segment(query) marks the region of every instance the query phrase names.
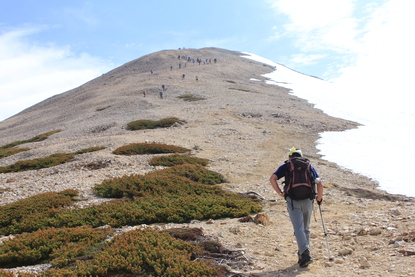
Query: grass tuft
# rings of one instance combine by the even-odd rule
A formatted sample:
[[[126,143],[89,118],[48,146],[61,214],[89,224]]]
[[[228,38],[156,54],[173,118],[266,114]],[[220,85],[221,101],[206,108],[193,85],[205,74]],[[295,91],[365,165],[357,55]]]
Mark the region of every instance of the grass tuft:
[[[67,162],[75,157],[75,154],[71,153],[56,153],[44,158],[40,158],[29,160],[22,160],[15,163],[11,165],[3,167],[0,167],[0,173],[17,172],[31,170],[35,170],[39,169],[52,167]]]
[[[68,162],[74,159],[76,154],[81,154],[101,150],[107,147],[92,147],[90,148],[83,149],[73,153],[58,153],[42,158],[38,158],[30,160],[22,160],[15,163],[11,165],[3,167],[0,167],[0,173],[18,172],[30,170],[35,170],[52,167],[61,164]]]
[[[180,123],[179,119],[175,117],[171,117],[169,118],[165,118],[157,121],[149,120],[139,120],[131,122],[127,124],[127,129],[130,130],[140,130],[149,129],[162,128],[166,128],[170,127],[176,123]]]
[[[49,262],[54,266],[62,267],[74,262],[76,257],[83,256],[93,253],[89,250],[103,241],[112,230],[109,228],[94,229],[88,226],[83,226],[74,228],[57,228],[41,229],[31,233],[25,233],[18,235],[13,239],[4,241],[0,249],[0,266],[5,267],[17,267],[30,265],[43,262]]]
[[[83,149],[80,150],[75,152],[74,154],[81,154],[93,152],[101,150],[106,149],[106,147],[92,147]]]
[[[185,101],[191,102],[203,100],[206,100],[206,98],[200,97],[196,97],[195,95],[189,94],[185,94],[187,95],[181,95],[176,98],[183,99]]]
[[[107,107],[97,108],[96,111],[102,111],[110,108],[112,106],[105,106]]]
[[[21,141],[16,141],[5,145],[0,147],[0,158],[2,158],[16,154],[24,151],[31,150],[28,148],[16,148],[16,146],[27,143],[37,142],[42,141],[46,139],[50,136],[61,131],[62,130],[54,130],[34,137],[30,139]]]
[[[243,89],[233,88],[228,88],[231,90],[236,90],[246,92],[250,92],[250,90]]]
[[[153,157],[149,162],[149,164],[153,166],[167,166],[167,167],[184,164],[198,164],[204,166],[208,165],[208,160],[206,159],[194,157],[187,155],[174,154],[172,155]]]
[[[206,260],[202,259],[191,259],[196,255],[201,254],[200,248],[188,242],[174,238],[167,233],[152,229],[145,229],[143,230],[134,230],[115,237],[111,242],[92,258],[87,260],[77,260],[71,267],[57,268],[51,269],[38,275],[41,276],[55,277],[66,276],[123,276],[127,277],[138,276],[188,276],[207,277],[224,276],[220,269],[212,266],[213,264]]]
[[[118,148],[113,151],[114,154],[119,155],[133,155],[152,154],[156,154],[177,153],[183,153],[191,151],[191,150],[186,148],[172,145],[161,144],[157,143],[133,143]]]

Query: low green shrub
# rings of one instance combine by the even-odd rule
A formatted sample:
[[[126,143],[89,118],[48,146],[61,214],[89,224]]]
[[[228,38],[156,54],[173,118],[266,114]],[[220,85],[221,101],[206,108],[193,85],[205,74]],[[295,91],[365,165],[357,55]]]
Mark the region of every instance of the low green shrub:
[[[22,148],[12,147],[9,147],[5,148],[0,148],[0,159],[6,157],[22,152],[29,150],[31,149],[29,148]]]
[[[169,118],[165,118],[157,121],[151,120],[144,120],[144,119],[131,122],[127,124],[127,129],[130,130],[142,130],[146,129],[165,128],[170,127],[176,123],[180,123],[179,119],[175,117],[171,117]]]
[[[26,151],[30,149],[28,148],[16,148],[16,146],[27,143],[36,142],[42,141],[46,139],[50,136],[56,133],[62,131],[60,130],[54,130],[56,131],[51,131],[34,137],[30,139],[21,141],[16,141],[5,145],[0,147],[0,158],[2,158],[16,154],[20,152]]]
[[[118,148],[113,151],[114,154],[121,155],[130,155],[151,154],[155,154],[176,153],[183,153],[191,151],[191,150],[186,148],[173,145],[169,145],[156,143],[133,143]]]
[[[172,237],[166,233],[151,229],[134,230],[115,237],[108,246],[104,248],[90,260],[77,260],[73,266],[55,269],[51,269],[41,273],[37,276],[47,277],[76,276],[180,276],[199,277],[222,276],[219,269],[214,267],[210,262],[202,259],[191,259],[201,253],[200,248],[178,239]]]
[[[65,266],[73,262],[76,257],[92,254],[90,250],[100,243],[112,232],[110,228],[103,228],[95,229],[85,226],[86,227],[68,228],[51,228],[44,230],[39,230],[32,233],[25,233],[18,235],[13,239],[4,241],[0,246],[0,267],[14,267],[30,265],[46,261],[50,262],[54,266]]]
[[[153,166],[172,166],[184,164],[199,164],[203,166],[205,166],[208,164],[208,160],[202,158],[194,157],[187,155],[174,154],[172,155],[153,157],[149,162],[149,164]]]
[[[212,185],[223,183],[225,180],[221,174],[209,170],[199,165],[184,164],[175,166],[161,170],[150,172],[145,175],[131,175],[104,180],[102,183],[94,186],[94,191],[99,195],[106,198],[137,197],[141,197],[147,194],[155,194],[162,195],[165,193],[174,192],[181,195],[190,192],[197,191],[197,188],[193,182],[197,182],[201,184]],[[201,188],[209,189],[202,185]]]
[[[34,170],[51,167],[64,163],[74,158],[76,154],[70,153],[56,153],[44,158],[39,158],[31,160],[22,160],[15,163],[11,165],[4,167],[0,167],[0,173],[17,172],[21,171]]]
[[[106,180],[94,187],[95,192],[104,197],[129,197],[119,200],[113,200],[102,204],[80,209],[73,209],[68,207],[72,203],[73,192],[55,193],[48,193],[35,196],[0,207],[0,213],[1,223],[0,234],[4,235],[35,231],[42,228],[59,227],[72,227],[88,225],[95,227],[106,225],[117,227],[128,225],[163,223],[173,222],[180,223],[188,222],[194,219],[202,220],[245,216],[262,210],[258,203],[235,193],[226,192],[217,186],[207,185],[190,180],[195,178],[200,181],[206,179],[198,170],[209,171],[199,165],[180,165],[144,175],[132,175]],[[186,171],[190,172],[186,178],[178,175]]]
[[[107,107],[97,108],[96,111],[102,111],[110,108],[112,106],[105,106]]]
[[[22,160],[15,163],[11,165],[3,167],[0,167],[0,173],[17,172],[31,170],[35,170],[39,169],[52,167],[61,164],[65,163],[75,158],[75,155],[80,154],[101,150],[107,147],[92,147],[90,148],[83,149],[73,153],[59,153],[53,154],[47,157],[42,158],[38,158],[30,160]]]
[[[34,221],[35,217],[40,214],[48,213],[62,207],[73,205],[73,197],[77,195],[77,190],[69,189],[61,192],[48,192],[36,195],[23,199],[1,206],[0,207],[0,235],[16,234],[25,231],[30,231],[36,228],[40,228],[45,227]],[[25,230],[24,225],[22,229],[21,223],[25,223],[28,222],[31,227]]]
[[[203,100],[206,100],[206,98],[200,97],[198,97],[194,95],[190,94],[185,94],[187,95],[181,95],[176,98],[183,99],[185,101],[191,102]]]
[[[22,144],[28,143],[37,142],[45,140],[50,136],[61,131],[62,130],[56,130],[52,131],[42,134],[36,136],[27,140],[13,142],[9,144],[2,146],[2,148],[7,148],[16,146]]]
[[[209,170],[202,166],[198,164],[181,164],[183,165],[178,165],[168,168],[162,170],[149,172],[148,175],[159,175],[172,174],[180,176],[185,177],[195,182],[196,182],[208,185],[213,185],[223,183],[227,181],[224,176],[219,173]]]
[[[75,152],[74,154],[78,154],[76,155],[81,154],[88,153],[98,151],[104,149],[106,149],[106,147],[91,147],[89,148],[82,149],[80,150]]]
[[[128,225],[163,223],[175,222],[176,223],[185,223],[194,219],[201,220],[224,218],[228,217],[235,218],[259,212],[261,208],[258,204],[237,194],[228,193],[223,191],[216,187],[200,185],[189,180],[188,188],[193,184],[196,188],[195,192],[188,191],[188,194],[180,195],[173,193],[166,193],[162,195],[147,193],[143,197],[139,197],[132,200],[126,199],[109,201],[102,204],[80,209],[59,208],[31,214],[30,216],[23,217],[17,222],[12,221],[8,226],[0,229],[0,233],[4,235],[35,231],[41,228],[60,227],[72,227],[88,225],[95,227],[106,225],[117,227]],[[205,189],[210,187],[210,191]]]

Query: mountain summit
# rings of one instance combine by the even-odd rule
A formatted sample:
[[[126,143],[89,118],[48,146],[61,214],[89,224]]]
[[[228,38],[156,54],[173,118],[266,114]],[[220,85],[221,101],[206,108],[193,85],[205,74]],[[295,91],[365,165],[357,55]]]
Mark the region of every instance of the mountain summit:
[[[25,136],[51,129],[65,129],[64,126],[72,126],[68,130],[71,134],[88,131],[85,128],[93,128],[98,125],[110,123],[123,124],[127,121],[134,118],[152,118],[157,117],[158,110],[167,108],[174,114],[174,109],[184,107],[182,100],[175,98],[182,94],[196,94],[210,98],[215,98],[215,94],[224,93],[223,89],[229,94],[228,88],[220,85],[232,85],[226,80],[235,82],[249,71],[257,72],[250,77],[258,76],[266,71],[248,67],[255,63],[241,58],[240,53],[226,50],[211,48],[198,50],[194,49],[172,50],[162,51],[144,56],[121,66],[79,87],[45,100],[0,123],[0,131],[6,131],[6,136],[2,135],[2,139],[7,139],[7,134],[14,136]],[[159,101],[159,91],[164,92],[164,102]],[[145,90],[146,98],[142,97]],[[196,83],[196,76],[200,79]],[[165,91],[161,88],[165,85]],[[175,104],[171,102],[176,99]]]

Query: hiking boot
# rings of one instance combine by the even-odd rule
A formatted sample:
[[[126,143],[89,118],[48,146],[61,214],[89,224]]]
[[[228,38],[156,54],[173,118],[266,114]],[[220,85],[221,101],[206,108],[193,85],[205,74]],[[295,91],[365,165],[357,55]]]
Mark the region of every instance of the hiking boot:
[[[299,261],[299,265],[301,268],[305,268],[306,267],[313,262],[312,257],[311,257],[309,249],[306,249],[301,255],[301,257]]]

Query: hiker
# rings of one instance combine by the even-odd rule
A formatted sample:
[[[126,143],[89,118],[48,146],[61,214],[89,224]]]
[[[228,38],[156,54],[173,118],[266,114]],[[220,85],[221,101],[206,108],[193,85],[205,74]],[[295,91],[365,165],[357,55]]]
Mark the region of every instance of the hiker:
[[[182,74],[182,79],[185,79],[185,74]]]
[[[162,90],[165,91],[168,89],[166,87],[163,83],[162,88]]]
[[[196,77],[196,81],[200,80],[199,79],[197,75]]]
[[[163,99],[163,92],[161,90],[159,93],[161,99]]]
[[[146,91],[143,91],[143,96],[146,97]]]
[[[272,174],[269,180],[273,188],[280,196],[285,198],[288,212],[294,230],[294,234],[296,238],[298,249],[299,266],[303,268],[308,266],[312,261],[309,247],[310,239],[310,221],[313,210],[314,199],[316,198],[318,206],[322,204],[323,190],[323,185],[315,168],[309,164],[309,160],[303,157],[301,150],[293,147],[288,152],[289,159]],[[281,190],[277,181],[284,176],[284,189]],[[316,195],[315,186],[317,189],[317,198]]]

